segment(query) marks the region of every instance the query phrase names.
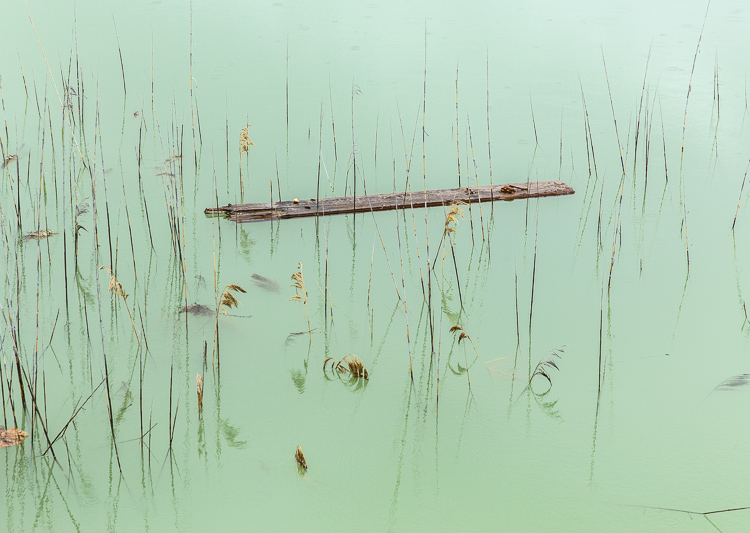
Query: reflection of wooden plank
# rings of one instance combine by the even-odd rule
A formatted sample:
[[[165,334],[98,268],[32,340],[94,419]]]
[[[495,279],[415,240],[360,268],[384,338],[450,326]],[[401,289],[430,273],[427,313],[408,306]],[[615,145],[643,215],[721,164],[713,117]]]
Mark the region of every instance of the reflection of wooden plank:
[[[545,182],[531,182],[469,188],[448,189],[381,194],[353,197],[337,197],[320,199],[317,203],[315,199],[272,203],[237,204],[214,208],[206,208],[204,213],[208,215],[226,215],[230,221],[247,222],[302,217],[321,216],[338,214],[375,212],[388,210],[442,206],[457,202],[472,203],[502,200],[506,201],[538,197],[567,195],[575,193],[571,187],[560,181],[547,181]]]

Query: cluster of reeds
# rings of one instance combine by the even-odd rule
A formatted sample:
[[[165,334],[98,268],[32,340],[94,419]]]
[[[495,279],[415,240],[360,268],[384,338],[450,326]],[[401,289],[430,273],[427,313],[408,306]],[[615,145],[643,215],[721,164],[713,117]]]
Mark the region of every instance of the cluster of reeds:
[[[119,236],[116,223],[111,229],[109,203],[107,199],[106,171],[100,170],[104,168],[99,111],[97,107],[96,121],[94,123],[97,129],[94,135],[94,147],[83,145],[83,151],[79,145],[79,139],[84,141],[83,82],[79,80],[78,86],[72,86],[69,79],[63,92],[64,102],[61,100],[63,116],[65,117],[67,130],[63,124],[63,133],[70,133],[69,156],[63,161],[70,166],[63,174],[71,179],[66,183],[65,178],[62,183],[63,220],[68,224],[73,219],[72,231],[75,238],[76,260],[78,255],[79,232],[86,229],[79,223],[78,217],[87,212],[86,204],[78,202],[85,198],[88,192],[82,192],[80,176],[85,176],[86,171],[91,179],[91,196],[93,201],[94,217],[93,221],[94,255],[98,264],[100,237],[102,253],[108,251],[111,268],[108,266],[101,266],[100,269],[106,269],[109,275],[109,290],[115,300],[118,295],[126,306],[138,343],[142,342],[133,316],[138,316],[138,295],[135,293],[130,303],[135,302],[131,311],[128,296],[116,275]],[[65,430],[88,400],[76,404],[73,415],[56,438],[47,437],[46,412],[41,401],[37,401],[37,390],[44,391],[44,378],[42,373],[41,386],[37,386],[37,350],[34,349],[33,370],[22,366],[22,349],[19,340],[20,295],[15,309],[3,309],[3,319],[9,328],[8,336],[13,348],[13,354],[9,354],[8,363],[5,360],[4,346],[0,343],[0,348],[3,348],[3,379],[0,382],[3,387],[3,399],[8,398],[15,420],[14,399],[11,389],[19,389],[20,396],[25,407],[27,394],[31,396],[32,424],[40,424],[47,440],[47,450],[52,450],[52,446],[58,439],[64,437]],[[166,134],[166,148],[161,134],[161,128],[154,118],[154,125],[159,130],[158,141],[162,144],[163,155],[171,153],[171,156],[163,157],[163,171],[156,176],[164,176],[164,200],[173,243],[174,255],[179,261],[183,281],[184,297],[187,298],[186,259],[183,250],[186,242],[181,159],[182,131],[178,125],[171,125],[170,133]],[[431,254],[429,253],[428,218],[426,212],[424,229],[428,254],[420,256],[418,229],[412,208],[413,233],[414,242],[416,243],[417,262],[429,324],[429,345],[431,354],[434,354],[435,337],[433,333],[435,308],[432,301],[432,275],[441,247],[443,248],[441,272],[449,247],[455,268],[456,288],[462,309],[464,304],[454,246],[458,222],[464,217],[461,201],[450,205],[446,215],[441,240],[437,252],[431,262]],[[51,184],[43,181],[47,177],[41,175],[38,194],[22,190],[21,173],[17,167],[14,179],[8,179],[10,194],[6,196],[12,200],[17,220],[18,231],[11,240],[6,237],[3,226],[3,237],[5,241],[2,247],[6,253],[11,248],[7,243],[22,240],[42,240],[55,233],[43,228],[42,223],[46,222],[46,213],[41,212],[45,204],[42,201],[43,191],[51,190]],[[369,372],[360,358],[353,353],[339,360],[329,357],[324,360],[324,372],[329,368],[333,372],[349,376],[356,380],[369,380]],[[226,315],[228,311],[241,305],[237,298],[237,293],[246,293],[239,285],[229,284],[216,296],[216,308],[207,312],[215,314],[215,355],[219,359],[219,313],[222,312]],[[551,387],[554,371],[559,370],[557,362],[561,356],[562,350],[556,350],[541,359],[533,369],[531,369],[531,356],[529,357],[529,373],[528,386],[531,388],[534,381],[544,380]],[[415,381],[412,361],[411,336],[409,331],[409,317],[406,302],[406,277],[404,272],[404,262],[401,249],[401,228],[398,225],[398,214],[396,219],[399,253],[401,257],[401,281],[402,281],[400,292],[393,270],[388,262],[399,302],[403,300],[407,341],[409,350],[411,381]],[[649,108],[648,97],[646,98],[645,119],[641,128],[641,109],[639,108],[635,128],[635,151],[638,152],[639,132],[645,132],[646,180],[644,180],[644,203],[648,178],[648,147],[650,142],[650,127],[653,124],[653,106]],[[353,172],[353,189],[355,198],[358,178],[362,178],[362,185],[365,185],[362,158],[357,149],[354,135],[354,96],[360,93],[355,85],[352,88],[352,172]],[[298,271],[291,275],[292,285],[296,289],[293,297],[289,299],[304,303],[308,329],[312,339],[308,300],[301,262],[298,264]],[[589,177],[592,175],[592,163],[593,163],[594,187],[591,194],[592,201],[598,177],[594,155],[593,137],[585,101],[584,102],[584,128],[586,133],[586,148],[589,162]],[[424,76],[424,96],[421,105],[424,193],[427,196],[427,162],[426,162],[426,107],[427,66],[426,64],[426,32],[425,32],[425,76]],[[465,367],[469,389],[471,389],[466,341],[468,340],[478,358],[479,356],[477,347],[469,335],[459,323],[450,328],[450,333],[456,337],[458,346],[464,346]],[[34,221],[37,229],[23,236],[21,214],[29,209],[21,209],[21,201],[36,196],[36,212],[34,213]],[[243,157],[249,159],[249,147],[255,145],[249,137],[249,124],[242,128],[239,135],[240,194],[244,195],[242,165]],[[618,187],[619,208],[615,218],[608,288],[611,286],[613,265],[615,262],[615,251],[620,240],[621,210],[624,186]],[[109,393],[109,370],[106,359],[104,325],[102,318],[101,305],[98,309],[104,359],[110,425],[116,452],[115,427],[112,415],[111,398]],[[535,233],[529,316],[529,352],[531,353],[532,315],[534,306],[536,259],[537,259],[537,235],[538,235],[539,210],[537,205],[537,229]],[[628,145],[621,142],[605,65],[604,65],[624,184],[627,152],[623,156],[623,147]],[[471,135],[469,115],[466,116],[468,140],[467,144],[466,167],[465,167],[466,185],[470,186],[468,146],[471,152],[477,186],[480,178]],[[47,119],[52,130],[52,119],[46,99],[40,107],[38,100],[37,107],[40,115],[40,137],[43,143],[46,138],[53,138],[46,130]],[[104,188],[104,216],[107,218],[106,233],[97,229],[97,220],[101,220],[96,208],[96,188],[99,182]],[[334,308],[330,304],[329,274],[328,274],[328,244],[326,240],[325,282],[324,282],[324,320],[327,328],[327,311]],[[460,141],[459,140],[458,66],[456,75],[456,146],[457,146],[458,185],[461,186]],[[6,171],[9,178],[12,178],[10,166],[18,166],[19,156],[6,153],[0,136],[0,148],[2,148],[3,158],[0,170]],[[170,369],[169,443],[171,448],[178,409],[172,411],[172,390],[173,364]],[[322,159],[322,123],[323,123],[323,106],[321,104],[320,133],[316,198],[319,197],[321,167],[325,164]],[[684,197],[684,187],[680,196],[683,205],[682,227],[685,235],[687,266],[689,271],[689,243],[687,238],[687,210]],[[203,406],[204,380],[200,373],[195,376],[199,415],[202,413]],[[489,79],[487,83],[487,129],[488,129],[489,181],[492,183],[491,150],[490,150]],[[267,290],[279,290],[274,281],[253,274],[254,282]],[[411,168],[411,154],[407,155],[406,141],[404,143],[404,154],[406,159],[406,183],[404,184],[404,199],[407,191],[410,193],[409,173]],[[141,201],[151,243],[151,227],[148,218],[149,212],[143,186],[140,186]],[[518,309],[518,275],[515,275],[517,343],[520,345],[519,309]],[[209,308],[200,305],[188,306],[186,298],[182,309],[187,313],[205,313]],[[603,183],[599,201],[599,228],[597,230],[597,243],[601,247]],[[302,470],[307,470],[307,464],[301,448],[298,445],[294,458]],[[333,121],[333,102],[329,83],[332,134],[333,134],[333,149],[336,158],[335,126]],[[139,132],[138,149],[137,149],[139,184],[141,178],[141,161],[143,156],[141,151],[142,134]],[[130,233],[130,219],[125,191],[125,183],[123,178],[123,203]],[[717,127],[718,127],[718,62],[715,70],[715,101],[717,107]],[[540,144],[537,133],[533,105],[529,96],[531,106],[531,120],[534,128],[536,145]],[[602,353],[601,353],[603,312],[600,314],[600,386],[601,389]],[[747,169],[740,189],[740,197],[732,226],[734,228],[747,174]],[[687,98],[686,98],[681,154],[683,154],[685,145],[685,122],[687,117]],[[82,306],[90,346],[89,319],[86,306]],[[373,259],[370,264],[370,280],[368,280],[368,294],[367,309],[370,311],[370,280],[372,279]],[[61,229],[64,247],[72,228]],[[414,141],[421,112],[418,111],[412,140],[412,153],[414,149]],[[135,254],[132,233],[130,236],[131,251],[133,254],[133,270],[136,273]],[[287,76],[287,149],[289,136],[288,86],[288,76]],[[124,66],[120,52],[123,87],[126,95]],[[282,195],[277,164],[277,186],[278,186],[279,201]],[[486,240],[480,203],[480,221],[482,225],[482,238]],[[389,261],[379,228],[377,229],[387,261]],[[377,166],[377,123],[375,136],[375,161]],[[66,308],[67,308],[67,264],[65,266]],[[11,430],[0,429],[0,447],[4,438],[2,435]],[[191,74],[191,104],[197,104],[192,92],[192,73]],[[191,12],[191,70],[192,70],[192,12]],[[693,71],[688,86],[688,98],[692,87]],[[14,261],[6,258],[5,262],[9,270]],[[229,160],[229,133],[227,133],[227,161]],[[78,116],[73,113],[76,101],[78,102]],[[214,185],[214,193],[218,203],[218,188]],[[423,266],[426,267],[427,284],[423,276]],[[144,432],[141,426],[141,441],[143,441],[143,436],[151,431]],[[439,349],[438,349],[438,391],[439,391]],[[37,321],[38,321],[39,294],[37,293]],[[562,127],[561,128],[561,166],[562,167]],[[665,182],[666,178],[666,143],[665,144]],[[512,187],[505,188],[505,192],[514,192]],[[66,208],[71,208],[70,216],[66,216]],[[137,276],[133,291],[138,290]],[[83,73],[76,66],[76,76]],[[195,128],[193,128],[194,150],[195,151]],[[394,158],[394,191],[396,187]],[[140,379],[143,378],[143,367],[140,368]],[[200,136],[200,122],[198,117],[198,135]],[[8,138],[7,125],[5,135],[6,145]],[[590,197],[584,193],[584,203]],[[411,229],[404,228],[404,236]],[[13,379],[18,379],[18,385],[13,384]],[[145,125],[145,120],[141,120],[141,128]],[[633,174],[635,178],[635,163],[633,164]],[[271,190],[271,202],[273,203],[273,190]],[[63,254],[64,261],[67,261],[67,254]],[[152,111],[153,111],[153,87],[152,87]],[[358,167],[355,159],[361,159]],[[227,164],[227,176],[229,176],[229,164]],[[419,326],[415,338],[419,338]],[[78,158],[74,157],[74,151],[78,153]],[[5,394],[4,389],[7,387],[9,393]],[[199,161],[196,153],[196,167]],[[66,193],[73,194],[66,199]],[[145,331],[142,330],[145,345]],[[665,136],[662,120],[663,139]],[[205,351],[204,352],[204,372],[205,372]],[[487,60],[487,70],[489,70],[489,60]],[[16,289],[19,296],[21,288]],[[693,61],[693,70],[695,69],[695,60]],[[6,108],[3,100],[3,112]],[[137,110],[134,116],[140,116]],[[26,183],[29,183],[27,171]],[[143,318],[141,317],[141,326],[143,327]],[[373,335],[371,321],[371,339]],[[406,255],[409,259],[408,246]],[[227,132],[230,130],[227,121]],[[696,49],[696,59],[699,51]],[[472,227],[472,242],[474,237]],[[79,269],[76,261],[76,271]],[[140,363],[141,353],[138,354]],[[287,55],[287,67],[288,67],[288,55]],[[644,88],[645,88],[645,76],[644,76]],[[10,293],[10,281],[8,283]],[[527,211],[527,222],[528,222],[528,211]]]

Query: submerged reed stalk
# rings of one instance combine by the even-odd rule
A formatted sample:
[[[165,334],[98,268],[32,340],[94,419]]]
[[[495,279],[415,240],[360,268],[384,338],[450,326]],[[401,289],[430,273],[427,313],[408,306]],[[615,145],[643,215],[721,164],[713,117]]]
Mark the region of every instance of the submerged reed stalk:
[[[296,289],[295,295],[288,300],[291,301],[299,301],[303,303],[305,308],[308,326],[308,332],[310,335],[310,339],[312,339],[312,335],[309,317],[308,300],[308,294],[305,288],[305,284],[303,276],[302,263],[298,262],[298,272],[293,273],[291,277],[293,281],[292,287]]]

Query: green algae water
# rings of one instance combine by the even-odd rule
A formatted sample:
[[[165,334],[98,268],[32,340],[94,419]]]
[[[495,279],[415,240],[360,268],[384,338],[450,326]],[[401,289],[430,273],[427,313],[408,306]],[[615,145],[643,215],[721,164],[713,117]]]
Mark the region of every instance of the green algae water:
[[[3,425],[30,433],[22,444],[0,449],[5,527],[10,531],[345,531],[744,531],[750,523],[750,432],[744,422],[750,399],[747,305],[750,221],[747,83],[750,14],[743,2],[633,2],[622,4],[391,2],[360,4],[341,2],[13,2],[4,2],[0,50],[2,124],[0,333]],[[573,196],[466,205],[448,222],[449,207],[241,224],[203,215],[206,206],[287,200],[549,180],[562,180],[577,190]],[[367,366],[367,381],[333,369],[336,362],[355,355]],[[297,445],[305,452],[306,472],[294,461]],[[291,286],[301,267],[305,291]],[[200,411],[196,378],[203,379]]]

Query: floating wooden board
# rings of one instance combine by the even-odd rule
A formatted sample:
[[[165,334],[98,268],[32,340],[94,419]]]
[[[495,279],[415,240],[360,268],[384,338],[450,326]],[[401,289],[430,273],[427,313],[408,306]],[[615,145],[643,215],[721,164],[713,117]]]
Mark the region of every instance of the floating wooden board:
[[[249,222],[304,217],[325,216],[339,214],[375,212],[398,209],[446,206],[456,202],[472,203],[502,200],[506,201],[530,198],[574,194],[574,189],[560,181],[544,181],[464,188],[404,192],[351,197],[322,198],[317,202],[313,199],[294,201],[284,201],[275,203],[231,204],[222,207],[205,209],[205,215],[226,215],[229,220],[237,222]]]

